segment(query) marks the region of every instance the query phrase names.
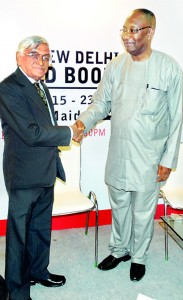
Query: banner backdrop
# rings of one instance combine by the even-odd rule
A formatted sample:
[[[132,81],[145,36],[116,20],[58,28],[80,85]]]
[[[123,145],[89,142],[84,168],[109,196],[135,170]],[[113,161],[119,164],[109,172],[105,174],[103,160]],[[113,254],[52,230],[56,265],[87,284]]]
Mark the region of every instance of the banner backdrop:
[[[81,112],[85,110],[91,102],[91,98],[101,78],[106,65],[109,61],[123,51],[119,33],[124,21],[131,10],[136,8],[143,7],[152,10],[157,18],[157,28],[152,47],[171,55],[183,66],[182,48],[180,34],[183,24],[182,14],[183,5],[181,0],[163,0],[159,1],[149,0],[94,0],[90,1],[82,0],[69,0],[65,1],[59,0],[45,1],[29,0],[1,0],[0,19],[1,30],[0,34],[1,44],[0,50],[1,62],[0,80],[12,73],[16,68],[15,54],[19,42],[28,35],[43,35],[49,42],[53,60],[46,81],[51,93],[59,126],[73,124]],[[84,193],[92,189],[96,192],[99,204],[99,209],[105,209],[109,208],[107,189],[104,182],[104,172],[110,132],[110,120],[104,120],[86,136],[82,144],[82,155],[81,186]],[[6,219],[8,202],[1,166],[0,171],[0,219]],[[3,148],[4,144],[2,132],[0,138],[0,162],[2,166]]]

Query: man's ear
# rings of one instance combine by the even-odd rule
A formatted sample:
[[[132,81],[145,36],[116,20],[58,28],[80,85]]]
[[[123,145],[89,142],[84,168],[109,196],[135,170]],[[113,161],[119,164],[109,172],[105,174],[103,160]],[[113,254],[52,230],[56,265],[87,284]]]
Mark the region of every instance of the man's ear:
[[[21,54],[18,52],[16,52],[16,61],[18,66],[22,65],[21,64]]]
[[[153,26],[148,29],[148,33],[149,39],[153,39],[151,38],[153,37],[155,30]]]

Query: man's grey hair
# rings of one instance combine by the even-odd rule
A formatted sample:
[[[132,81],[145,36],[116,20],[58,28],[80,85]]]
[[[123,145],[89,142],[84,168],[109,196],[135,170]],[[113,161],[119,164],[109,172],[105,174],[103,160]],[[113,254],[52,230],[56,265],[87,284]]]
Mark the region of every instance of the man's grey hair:
[[[43,37],[39,36],[30,36],[25,38],[19,43],[18,47],[17,52],[23,52],[27,49],[31,48],[35,48],[36,49],[40,44],[44,43],[48,45],[49,45],[47,40]]]

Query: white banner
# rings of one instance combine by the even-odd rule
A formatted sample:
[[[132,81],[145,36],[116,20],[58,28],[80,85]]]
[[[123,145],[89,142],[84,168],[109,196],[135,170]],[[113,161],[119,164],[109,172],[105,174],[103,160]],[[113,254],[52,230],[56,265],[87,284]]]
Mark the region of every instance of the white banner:
[[[15,54],[19,42],[28,35],[43,35],[49,42],[53,58],[52,67],[46,80],[52,96],[57,118],[60,125],[73,124],[80,113],[86,109],[100,80],[106,65],[111,59],[123,51],[119,33],[125,19],[132,9],[143,7],[152,10],[157,18],[157,28],[152,47],[170,54],[183,66],[182,48],[180,34],[183,25],[182,12],[183,6],[182,1],[178,0],[173,1],[169,0],[156,1],[152,0],[94,0],[90,1],[82,0],[69,0],[65,1],[59,0],[45,1],[29,0],[1,0],[0,19],[1,30],[0,34],[1,44],[0,52],[1,58],[1,67],[0,80],[12,73],[16,68]],[[107,191],[104,181],[104,171],[110,132],[110,121],[106,120],[98,125],[84,140],[82,144],[82,190],[87,193],[91,189],[96,192],[99,204],[99,209],[108,209],[109,205]],[[0,219],[7,219],[7,196],[4,184],[2,168],[0,168],[0,188],[1,192],[0,209]],[[2,166],[3,146],[3,137],[1,133],[0,144],[0,160]]]

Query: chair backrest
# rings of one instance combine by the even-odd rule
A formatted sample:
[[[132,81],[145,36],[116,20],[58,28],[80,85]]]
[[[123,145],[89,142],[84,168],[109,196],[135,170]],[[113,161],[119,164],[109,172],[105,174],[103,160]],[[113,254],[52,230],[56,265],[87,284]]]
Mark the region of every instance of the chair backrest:
[[[70,147],[60,147],[61,152],[60,153],[60,157],[65,171],[66,177],[66,183],[62,182],[61,180],[57,179],[55,183],[55,193],[57,192],[57,188],[61,189],[64,191],[66,191],[74,189],[80,189],[80,155],[81,150],[80,149],[80,145],[73,142]]]

